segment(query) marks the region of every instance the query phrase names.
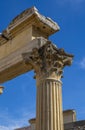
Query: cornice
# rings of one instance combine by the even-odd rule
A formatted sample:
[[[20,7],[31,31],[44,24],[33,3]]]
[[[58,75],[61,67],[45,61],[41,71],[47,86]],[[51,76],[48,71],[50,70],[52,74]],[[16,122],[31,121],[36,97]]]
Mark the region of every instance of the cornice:
[[[35,7],[33,7],[25,10],[20,14],[14,18],[11,22],[8,27],[8,29],[12,29],[20,24],[26,20],[32,18],[30,17],[35,16],[38,21],[39,19],[39,22],[41,22],[45,24],[45,25],[50,27],[51,28],[55,31],[59,31],[60,28],[59,28],[58,24],[51,19],[51,18],[43,16],[44,15],[41,15]]]
[[[57,23],[52,20],[51,18],[43,16],[44,15],[41,15],[35,7],[33,7],[25,10],[14,18],[10,23],[6,29],[2,32],[2,35],[0,35],[0,45],[1,45],[7,42],[7,39],[4,38],[3,35],[7,37],[9,41],[10,40],[13,39],[13,38],[24,30],[28,28],[28,30],[31,25],[33,27],[34,26],[39,30],[48,36],[49,36],[56,32],[60,30],[60,28]]]

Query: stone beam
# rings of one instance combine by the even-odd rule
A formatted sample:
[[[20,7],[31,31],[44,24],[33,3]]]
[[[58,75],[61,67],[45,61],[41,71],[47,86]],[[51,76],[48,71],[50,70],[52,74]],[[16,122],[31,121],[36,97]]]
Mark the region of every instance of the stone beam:
[[[4,58],[0,60],[0,83],[2,83],[12,79],[19,75],[20,75],[28,71],[32,70],[32,66],[30,64],[26,65],[24,62],[22,55],[22,54],[28,52],[26,53],[31,52],[33,52],[31,51],[35,48],[39,49],[40,48],[45,44],[47,43],[47,39],[40,37],[41,38],[37,38],[31,41],[27,44],[25,44],[23,48],[18,49],[14,52]]]
[[[41,39],[48,39],[49,36],[54,33],[58,31],[59,31],[59,27],[57,23],[56,23],[52,20],[51,19],[40,14],[36,8],[34,7],[31,8],[24,11],[12,20],[8,26],[0,35],[0,83],[2,83],[15,77],[30,70],[31,69],[30,65],[28,66],[27,66],[23,63],[22,54],[30,51],[34,48],[38,46],[43,42],[43,45],[45,40],[39,40],[38,36],[39,37],[44,37]]]
[[[44,15],[39,14],[38,10],[34,7],[29,9],[28,9],[23,12],[11,21],[12,22],[8,25],[7,29],[4,30],[0,36],[0,59],[9,54],[12,52],[16,51],[19,48],[25,45],[25,44],[38,37],[42,37],[47,38],[52,34],[58,31],[59,31],[59,27],[58,24],[53,21],[50,18],[46,17],[42,16]],[[4,53],[5,49],[6,51],[4,55]],[[1,46],[2,45],[4,46]]]

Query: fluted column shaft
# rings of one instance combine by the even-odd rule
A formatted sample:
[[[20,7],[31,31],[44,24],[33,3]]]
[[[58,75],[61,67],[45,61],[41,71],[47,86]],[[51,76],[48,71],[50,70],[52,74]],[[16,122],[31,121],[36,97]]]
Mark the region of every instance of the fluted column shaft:
[[[69,54],[64,51],[64,49],[59,49],[53,44],[49,41],[47,41],[47,43],[40,48],[41,49],[35,48],[31,51],[33,52],[28,52],[28,53],[23,55],[24,59],[24,60],[27,65],[30,64],[35,71],[35,75],[36,74],[34,77],[36,78],[37,86],[37,102],[36,109],[37,107],[36,122],[36,130],[63,130],[63,122],[62,105],[62,86],[61,81],[60,81],[62,77],[63,69],[66,65],[67,66],[71,65],[72,61],[73,55]]]
[[[36,125],[36,130],[63,130],[63,122],[62,107],[62,97],[61,90],[62,92],[61,82],[55,79],[48,78],[48,79],[46,78],[42,83],[37,86],[37,110]]]

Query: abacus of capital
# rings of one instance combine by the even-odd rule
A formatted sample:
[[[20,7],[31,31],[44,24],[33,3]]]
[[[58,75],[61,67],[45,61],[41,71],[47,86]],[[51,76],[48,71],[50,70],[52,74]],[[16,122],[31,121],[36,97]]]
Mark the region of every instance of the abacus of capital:
[[[72,61],[73,55],[69,54],[64,51],[64,49],[60,49],[54,44],[50,41],[48,39],[49,36],[54,33],[60,30],[58,24],[53,21],[49,18],[45,17],[38,13],[38,10],[34,7],[31,8],[26,10],[16,17],[9,25],[6,30],[4,30],[0,36],[0,83],[10,80],[16,77],[17,76],[22,74],[31,70],[34,70],[35,74],[34,78],[36,79],[37,93],[36,117],[36,130],[63,130],[63,123],[62,102],[62,84],[61,79],[63,75],[63,67],[71,65]]]

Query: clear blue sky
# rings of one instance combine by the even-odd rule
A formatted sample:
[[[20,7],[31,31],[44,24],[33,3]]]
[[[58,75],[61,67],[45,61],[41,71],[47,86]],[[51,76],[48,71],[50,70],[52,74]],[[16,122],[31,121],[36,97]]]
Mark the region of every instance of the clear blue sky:
[[[63,83],[63,108],[64,110],[69,109],[75,109],[77,113],[77,120],[81,120],[85,119],[85,0],[6,0],[1,0],[0,3],[0,32],[7,27],[7,26],[14,17],[24,10],[33,6],[36,6],[41,14],[50,17],[59,24],[60,28],[61,28],[60,32],[57,33],[51,36],[50,39],[51,40],[60,48],[62,48],[63,47],[66,51],[75,55],[73,63],[71,67],[66,67],[64,70],[64,78],[62,79]],[[33,117],[35,117],[36,101],[36,82],[33,78],[34,73],[33,72],[29,72],[29,73],[24,74],[10,81],[3,84],[5,87],[4,93],[0,97],[0,130],[13,130],[14,128],[23,126],[28,125],[28,120]]]

